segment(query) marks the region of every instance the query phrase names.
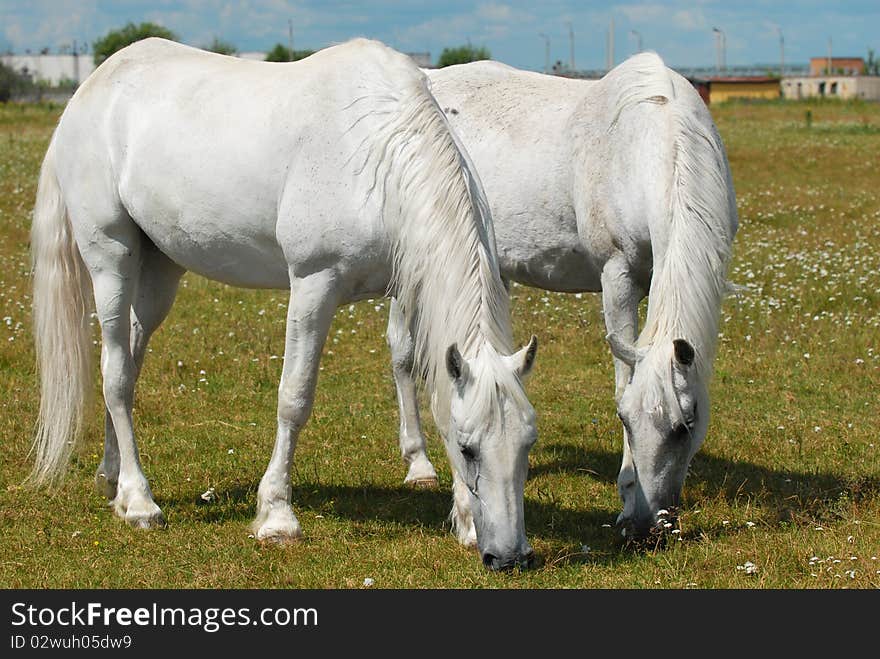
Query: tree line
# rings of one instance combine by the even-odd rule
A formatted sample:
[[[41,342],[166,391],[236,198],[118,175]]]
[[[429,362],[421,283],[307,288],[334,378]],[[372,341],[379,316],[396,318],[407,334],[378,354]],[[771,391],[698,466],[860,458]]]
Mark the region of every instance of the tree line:
[[[121,29],[113,30],[93,43],[93,58],[96,66],[118,50],[136,41],[153,36],[178,41],[178,36],[172,31],[162,26],[153,23],[145,22],[137,25],[129,23]],[[484,47],[475,47],[468,45],[443,49],[437,64],[438,68],[478,60],[491,59],[490,51]],[[314,50],[293,50],[281,43],[278,43],[266,53],[265,61],[278,62],[296,61],[307,57],[315,52]],[[229,55],[238,55],[238,50],[234,45],[215,36],[211,43],[200,46],[203,50]]]
[[[151,22],[144,22],[137,24],[130,22],[121,28],[112,30],[92,44],[93,62],[98,66],[114,53],[132,43],[150,37],[159,37],[174,41],[179,41],[178,35],[168,28]],[[33,81],[29,76],[22,74],[0,62],[0,102],[7,102],[10,98],[28,93],[41,84]],[[492,59],[488,49],[484,47],[475,47],[469,44],[463,46],[444,48],[437,62],[437,68],[479,60]],[[265,54],[265,61],[276,62],[296,61],[307,57],[316,51],[307,49],[293,50],[281,43],[278,43]],[[215,36],[211,42],[200,46],[203,50],[228,55],[237,55],[239,51],[234,44]],[[76,81],[69,81],[68,86],[76,88]]]

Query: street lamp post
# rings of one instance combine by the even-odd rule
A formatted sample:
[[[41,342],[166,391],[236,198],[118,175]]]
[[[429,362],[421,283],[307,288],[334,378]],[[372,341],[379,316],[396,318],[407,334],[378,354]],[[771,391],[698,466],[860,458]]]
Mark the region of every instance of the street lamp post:
[[[777,30],[779,34],[780,52],[780,78],[784,77],[784,66],[785,62],[784,47],[784,39],[783,34],[781,28],[777,26]]]
[[[292,19],[288,19],[288,24],[289,30],[288,39],[289,61],[294,61],[293,44],[293,34]]]
[[[636,38],[637,42],[637,48],[636,53],[642,52],[642,37],[639,32],[635,30],[630,30],[630,34]]]
[[[572,23],[570,21],[566,21],[569,30],[570,48],[570,61],[569,66],[572,73],[575,69],[574,43],[574,35]]]
[[[716,69],[722,71],[726,69],[726,37],[724,32],[718,27],[713,27],[713,32],[717,35],[716,40]]]
[[[545,41],[545,61],[544,74],[549,73],[550,46],[550,40],[548,36],[543,33],[538,33]]]

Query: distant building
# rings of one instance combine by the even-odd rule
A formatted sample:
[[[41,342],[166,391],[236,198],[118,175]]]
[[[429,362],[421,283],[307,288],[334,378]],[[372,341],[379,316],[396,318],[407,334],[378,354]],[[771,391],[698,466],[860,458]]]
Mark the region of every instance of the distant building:
[[[849,99],[880,100],[880,76],[870,76],[820,75],[807,77],[788,77],[783,80],[782,91],[784,98],[794,100],[821,97]]]
[[[809,73],[811,76],[830,75],[838,74],[851,76],[862,75],[865,70],[865,63],[863,58],[859,57],[814,57],[810,59],[810,69]]]
[[[44,82],[55,87],[62,82],[69,81],[79,84],[84,81],[95,68],[92,54],[59,54],[55,55],[47,54],[33,54],[17,55],[8,54],[0,56],[0,62],[19,73],[31,78],[35,82]]]
[[[83,82],[95,69],[93,54],[27,54],[23,55],[7,54],[0,55],[0,62],[36,82],[43,82],[51,86],[56,86],[63,82],[74,82],[76,87]],[[266,53],[262,52],[245,52],[236,55],[243,59],[264,61]]]
[[[880,100],[880,76],[865,76],[865,61],[859,57],[813,57],[810,61],[809,76],[789,76],[784,79],[782,85],[783,98],[793,100],[809,98],[826,98]]]
[[[692,78],[691,82],[700,94],[706,104],[713,104],[735,99],[778,99],[780,95],[780,78],[764,76],[739,76],[737,77],[724,77]]]

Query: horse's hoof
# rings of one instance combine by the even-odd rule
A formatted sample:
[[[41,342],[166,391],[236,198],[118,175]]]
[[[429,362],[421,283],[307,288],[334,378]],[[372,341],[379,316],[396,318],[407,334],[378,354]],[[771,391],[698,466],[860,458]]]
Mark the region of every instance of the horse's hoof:
[[[263,544],[271,544],[280,545],[293,544],[301,540],[302,536],[302,530],[298,527],[295,529],[261,528],[256,535],[257,540]]]
[[[299,522],[289,506],[277,507],[267,507],[263,510],[268,512],[260,511],[258,506],[258,514],[251,527],[258,542],[268,544],[289,544],[298,541],[303,535]]]
[[[415,489],[439,489],[439,479],[436,477],[425,477],[423,478],[418,478],[405,481],[405,484]]]
[[[431,489],[439,487],[439,481],[435,469],[426,456],[422,455],[412,459],[404,483],[416,489]]]

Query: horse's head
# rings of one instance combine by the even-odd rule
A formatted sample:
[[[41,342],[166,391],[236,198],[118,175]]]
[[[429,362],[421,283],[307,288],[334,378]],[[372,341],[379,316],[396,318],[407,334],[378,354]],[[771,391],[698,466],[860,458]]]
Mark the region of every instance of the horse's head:
[[[687,340],[657,341],[647,348],[637,348],[611,335],[609,339],[613,354],[632,367],[632,376],[618,401],[618,415],[623,423],[625,443],[621,468],[618,478],[618,490],[624,507],[616,523],[627,540],[643,538],[650,534],[671,529],[675,522],[683,485],[690,461],[704,440],[707,431],[709,416],[708,391],[697,367],[695,350]]]
[[[525,535],[523,498],[528,469],[528,454],[537,437],[535,412],[524,391],[522,380],[533,367],[538,341],[533,336],[527,346],[512,355],[499,355],[488,344],[471,360],[464,359],[455,345],[448,347],[446,365],[453,389],[448,430],[444,438],[451,465],[466,488],[479,551],[485,566],[494,570],[527,567],[532,563],[534,555]]]

